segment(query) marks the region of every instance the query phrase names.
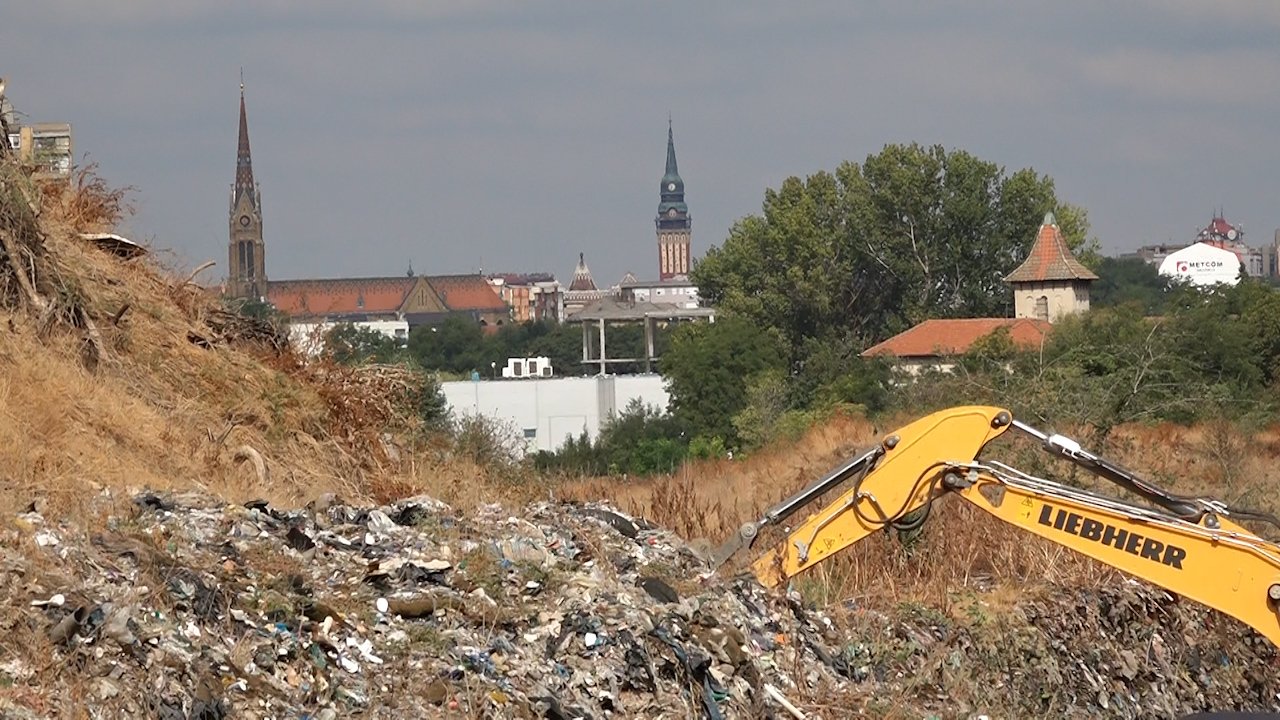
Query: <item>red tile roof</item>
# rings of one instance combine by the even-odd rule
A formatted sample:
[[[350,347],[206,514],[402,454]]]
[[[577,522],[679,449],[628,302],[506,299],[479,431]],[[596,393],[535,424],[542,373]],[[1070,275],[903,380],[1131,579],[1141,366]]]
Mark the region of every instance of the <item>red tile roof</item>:
[[[267,298],[276,308],[292,316],[327,315],[369,313],[392,313],[400,309],[416,282],[415,277],[400,277],[352,278],[276,281],[268,282]]]
[[[864,351],[861,356],[867,357],[889,355],[905,358],[932,357],[962,354],[981,338],[1000,328],[1008,328],[1011,341],[1019,348],[1037,348],[1050,330],[1050,323],[1041,320],[1026,318],[966,318],[962,319],[939,319],[927,320]]]
[[[1071,280],[1095,280],[1099,278],[1076,259],[1069,249],[1057,225],[1052,213],[1047,213],[1036,239],[1025,261],[1004,279],[1008,282],[1037,282]]]
[[[509,308],[494,288],[487,281],[483,275],[454,275],[426,276],[426,280],[450,310],[455,311],[477,310],[482,311],[505,311]]]

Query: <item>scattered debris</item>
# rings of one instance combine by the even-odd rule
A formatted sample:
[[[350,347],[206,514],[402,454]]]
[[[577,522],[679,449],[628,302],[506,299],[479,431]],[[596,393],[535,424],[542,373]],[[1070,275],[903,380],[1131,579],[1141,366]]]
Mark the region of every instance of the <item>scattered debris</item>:
[[[702,563],[678,536],[607,507],[541,503],[514,516],[495,504],[463,517],[427,496],[378,507],[356,507],[327,496],[300,510],[284,511],[262,501],[228,506],[204,495],[147,492],[132,497],[128,513],[91,535],[28,511],[14,518],[2,544],[6,551],[0,631],[20,625],[38,629],[52,646],[51,669],[37,678],[27,656],[0,652],[0,680],[10,687],[91,704],[106,714],[184,718],[375,717],[611,718],[828,718],[881,714],[888,698],[937,717],[976,717],[1014,703],[1030,716],[1173,717],[1206,707],[1273,706],[1280,682],[1268,672],[1277,655],[1265,641],[1240,626],[1137,584],[1018,606],[1018,617],[982,617],[980,599],[965,623],[924,609],[891,614],[861,610],[838,619],[807,606],[796,593],[770,592],[746,577],[695,583]],[[34,703],[20,717],[45,717]]]
[[[93,233],[79,233],[79,237],[94,244],[104,250],[125,259],[130,259],[147,254],[146,248],[127,238],[113,233],[101,232]]]

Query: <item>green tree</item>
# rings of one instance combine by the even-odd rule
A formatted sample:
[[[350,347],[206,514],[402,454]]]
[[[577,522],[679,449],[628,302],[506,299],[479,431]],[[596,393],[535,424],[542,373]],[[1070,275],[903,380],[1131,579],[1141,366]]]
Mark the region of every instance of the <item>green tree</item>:
[[[849,338],[862,347],[931,317],[1002,315],[1011,310],[1012,294],[1002,278],[1026,256],[1046,211],[1055,212],[1068,243],[1092,262],[1098,243],[1090,237],[1086,211],[1058,201],[1052,179],[1026,168],[1007,175],[1002,167],[962,151],[912,145],[890,145],[861,164],[843,162],[833,173],[821,171],[804,180],[788,177],[777,190],[766,190],[761,213],[737,221],[722,246],[712,247],[691,274],[706,301],[780,333],[792,363],[801,363],[814,343]]]
[[[731,420],[745,407],[747,400],[747,378],[767,369],[784,369],[786,365],[785,349],[774,331],[764,330],[746,318],[723,314],[712,323],[691,323],[680,326],[673,334],[670,348],[660,360],[660,371],[666,377],[672,415],[687,426],[693,436],[720,437],[730,446],[736,445],[739,438]]]
[[[440,325],[416,327],[409,335],[408,352],[418,364],[426,369],[462,373],[477,371],[487,375],[490,371],[489,362],[497,360],[497,356],[490,352],[482,328],[471,318],[461,315],[450,315]]]
[[[337,362],[355,365],[367,363],[387,364],[396,362],[404,358],[402,341],[366,327],[358,327],[351,323],[339,323],[329,330],[324,337],[324,349]]]
[[[1159,274],[1156,267],[1139,258],[1103,258],[1094,269],[1099,278],[1091,287],[1091,306],[1106,307],[1135,302],[1147,313],[1159,313],[1163,307],[1166,292],[1169,285],[1167,279]]]

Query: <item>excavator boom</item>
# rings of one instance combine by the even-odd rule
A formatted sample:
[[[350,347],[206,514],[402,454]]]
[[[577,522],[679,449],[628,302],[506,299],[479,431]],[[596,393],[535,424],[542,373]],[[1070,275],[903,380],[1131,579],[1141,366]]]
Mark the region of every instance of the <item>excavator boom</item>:
[[[1280,647],[1280,547],[1231,520],[1233,516],[1274,521],[1271,516],[1234,510],[1213,499],[1172,495],[1119,466],[1086,451],[1070,438],[1045,434],[1012,418],[1010,411],[996,407],[964,406],[936,412],[885,436],[879,446],[860,455],[743,528],[722,547],[715,560],[722,564],[737,550],[752,543],[761,527],[777,524],[837,485],[852,479],[852,486],[788,532],[784,541],[755,560],[750,569],[764,585],[777,586],[880,529],[911,527],[933,502],[947,494],[957,495],[998,519],[1239,619]],[[1045,449],[1131,491],[1157,507],[1145,507],[1027,474],[1002,463],[977,459],[989,443],[1012,428],[1040,442]]]

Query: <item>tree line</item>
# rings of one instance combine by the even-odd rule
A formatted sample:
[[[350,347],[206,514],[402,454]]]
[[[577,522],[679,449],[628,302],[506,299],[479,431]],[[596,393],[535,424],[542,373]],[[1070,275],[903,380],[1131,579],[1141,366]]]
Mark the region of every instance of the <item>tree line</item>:
[[[874,416],[902,412],[920,415],[944,406],[969,403],[999,404],[1043,423],[1083,423],[1103,436],[1117,424],[1136,421],[1192,422],[1207,417],[1264,420],[1276,416],[1272,396],[1280,366],[1280,298],[1267,283],[1255,279],[1209,289],[1172,284],[1141,259],[1101,258],[1084,209],[1058,200],[1051,179],[1028,168],[1011,172],[963,152],[916,145],[890,146],[860,164],[842,163],[835,172],[785,180],[778,189],[766,190],[761,212],[738,221],[722,245],[711,248],[691,273],[703,296],[723,313],[716,323],[685,326],[676,330],[660,366],[671,395],[667,414],[631,407],[616,426],[650,428],[623,440],[606,430],[592,448],[580,437],[563,451],[540,456],[543,467],[606,472],[622,468],[634,474],[669,471],[684,456],[714,448],[749,452],[775,439],[790,437],[839,408]],[[929,318],[1012,316],[1012,291],[1002,279],[1026,257],[1046,211],[1053,211],[1070,247],[1097,275],[1090,312],[1058,321],[1043,348],[1018,349],[1002,331],[984,339],[959,359],[954,373],[927,372],[908,383],[894,373],[889,360],[861,358],[862,350]],[[644,445],[662,442],[667,449],[656,466]]]
[[[1045,422],[1083,422],[1104,433],[1117,423],[1146,420],[1193,421],[1206,416],[1268,418],[1276,411],[1268,399],[1280,364],[1280,305],[1270,285],[1249,279],[1233,287],[1202,289],[1171,285],[1143,261],[1101,257],[1085,209],[1059,199],[1052,179],[1028,167],[1012,171],[963,151],[911,144],[886,146],[878,153],[766,189],[760,211],[736,221],[721,244],[711,247],[690,273],[703,299],[720,311],[716,323],[681,324],[660,334],[660,371],[668,381],[669,407],[630,406],[595,438],[575,437],[554,453],[540,453],[534,461],[543,470],[641,475],[672,470],[685,458],[750,451],[778,438],[793,435],[832,412],[850,408],[872,416],[905,410],[919,415],[943,404],[992,402]],[[1099,275],[1088,313],[1058,321],[1043,348],[1020,350],[998,332],[959,357],[953,373],[927,373],[903,383],[887,361],[861,358],[861,351],[928,318],[1012,316],[1012,291],[1003,278],[1025,259],[1045,214],[1051,211],[1076,256]],[[440,326],[416,328],[405,342],[348,326],[332,330],[326,344],[344,362],[406,362],[445,376],[492,372],[510,357],[549,356],[559,375],[595,372],[581,363],[581,328],[544,322],[507,325],[488,335],[467,318],[451,318]],[[608,347],[641,356],[644,336],[641,327],[609,327]]]

